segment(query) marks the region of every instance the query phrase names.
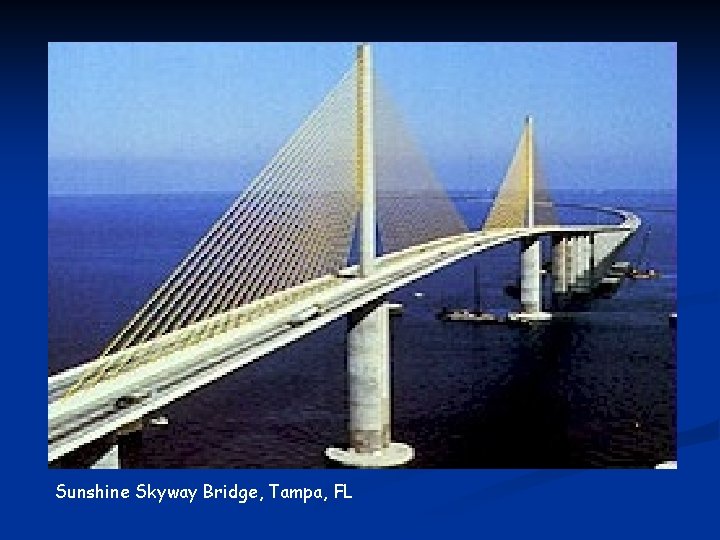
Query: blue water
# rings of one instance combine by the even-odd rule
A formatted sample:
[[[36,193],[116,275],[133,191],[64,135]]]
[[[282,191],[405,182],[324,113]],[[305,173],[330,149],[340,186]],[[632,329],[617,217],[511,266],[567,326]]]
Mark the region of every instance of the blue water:
[[[669,328],[667,315],[676,309],[676,200],[671,192],[558,192],[555,200],[633,208],[652,229],[645,262],[663,274],[659,280],[626,282],[613,298],[596,300],[580,309],[574,319],[534,328],[439,323],[433,315],[445,303],[471,306],[473,267],[479,268],[483,307],[501,312],[517,307],[503,292],[503,286],[517,280],[518,246],[504,246],[475,256],[397,291],[391,296],[405,305],[405,314],[393,320],[393,439],[413,445],[417,456],[409,467],[643,467],[676,457],[676,372],[674,331]],[[160,411],[170,419],[169,425],[147,428],[129,463],[139,467],[325,467],[323,452],[326,446],[342,444],[345,437],[344,321],[338,321],[303,340],[246,367]],[[234,198],[229,194],[51,197],[48,202],[49,374],[94,357]],[[470,224],[477,225],[487,210],[487,193],[456,194],[460,210]],[[563,221],[604,222],[606,218],[589,211],[561,209]],[[642,233],[626,247],[625,259],[636,259]]]

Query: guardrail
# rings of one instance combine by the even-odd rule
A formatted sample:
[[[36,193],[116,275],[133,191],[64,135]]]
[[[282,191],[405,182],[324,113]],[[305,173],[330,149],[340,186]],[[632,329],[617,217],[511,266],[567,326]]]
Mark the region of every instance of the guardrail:
[[[63,437],[63,432],[77,431],[86,423],[117,413],[113,425],[118,423],[120,418],[135,418],[132,414],[114,411],[115,400],[130,388],[147,388],[153,377],[163,375],[165,386],[197,377],[206,383],[253,359],[234,363],[221,369],[218,362],[227,362],[227,354],[239,354],[257,346],[259,357],[275,348],[263,344],[283,333],[300,336],[340,316],[355,304],[361,305],[369,296],[384,294],[469,255],[528,235],[569,234],[584,232],[613,233],[618,236],[608,236],[613,251],[639,227],[640,220],[632,213],[610,208],[601,208],[623,218],[623,223],[615,225],[573,226],[548,226],[531,229],[508,229],[489,233],[471,232],[410,247],[378,258],[378,274],[368,279],[352,279],[357,267],[347,267],[336,275],[327,275],[298,286],[273,294],[254,302],[113,354],[105,356],[49,377],[49,445],[51,431],[55,440]],[[191,390],[166,392],[167,396],[156,403],[165,404]],[[63,428],[63,424],[71,419],[78,424],[72,428]],[[190,358],[196,353],[208,361],[197,362]],[[220,375],[199,377],[202,370]],[[64,450],[55,450],[52,455],[56,459]],[[141,411],[152,410],[152,406],[145,404]]]
[[[49,377],[49,400],[64,399],[99,383],[116,377],[125,372],[221,334],[238,328],[293,304],[298,304],[317,293],[334,286],[342,279],[342,273],[335,275],[327,275],[308,282],[270,295],[250,304],[239,307],[118,352],[100,357],[92,361]],[[447,244],[450,239],[441,238],[417,246],[413,246],[378,258],[379,264],[392,265],[411,257],[426,253]],[[633,233],[639,225],[639,218],[630,212],[613,208],[584,205],[568,205],[614,214],[624,220],[619,226],[599,225],[593,228],[603,230],[616,230],[621,227]],[[538,234],[545,234],[569,229],[562,226],[537,227]],[[526,231],[522,229],[507,229],[494,233],[513,237]],[[451,239],[455,241],[470,238],[475,239],[484,233],[469,232]],[[341,271],[348,276],[356,272],[356,267],[349,267]]]

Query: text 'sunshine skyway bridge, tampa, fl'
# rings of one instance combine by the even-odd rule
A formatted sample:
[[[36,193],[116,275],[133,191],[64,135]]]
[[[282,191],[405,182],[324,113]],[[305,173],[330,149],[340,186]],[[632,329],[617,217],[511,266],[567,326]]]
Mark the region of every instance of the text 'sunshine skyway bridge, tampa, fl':
[[[345,465],[371,467],[400,465],[413,458],[412,447],[391,440],[390,310],[387,294],[457,261],[502,244],[520,241],[520,310],[511,317],[520,322],[545,321],[553,316],[542,309],[541,238],[551,239],[553,294],[560,298],[589,293],[604,280],[616,254],[640,225],[639,217],[620,209],[596,209],[617,216],[615,225],[559,225],[537,164],[532,119],[527,117],[518,147],[481,231],[469,231],[404,126],[386,91],[375,77],[369,45],[360,45],[353,66],[278,153],[203,237],[96,359],[48,377],[48,463],[56,464],[94,442],[140,427],[144,416],[342,317],[347,315],[348,448],[328,448],[326,456]],[[97,461],[100,466],[117,463],[117,445]],[[359,264],[347,267],[351,246],[357,234]]]

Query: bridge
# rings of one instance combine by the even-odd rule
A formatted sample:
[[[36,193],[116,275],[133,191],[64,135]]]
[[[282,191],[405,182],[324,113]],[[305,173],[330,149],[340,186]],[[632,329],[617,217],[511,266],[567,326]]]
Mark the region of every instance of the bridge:
[[[344,465],[363,467],[397,466],[413,458],[413,448],[391,439],[390,318],[394,305],[387,300],[391,292],[462,259],[503,244],[520,242],[520,306],[508,319],[523,324],[540,324],[554,315],[544,310],[542,275],[542,241],[551,242],[553,306],[557,309],[574,296],[592,294],[607,278],[618,251],[637,230],[641,221],[633,213],[613,208],[594,209],[613,216],[617,224],[559,225],[536,155],[532,118],[526,118],[517,149],[488,215],[479,230],[469,229],[433,174],[373,70],[370,46],[360,44],[354,64],[291,138],[95,359],[48,377],[48,462],[53,465],[99,440],[121,441],[122,435],[142,428],[142,420],[154,411],[342,317],[347,317],[348,447],[326,449],[327,457]],[[117,444],[98,460],[96,466],[117,466]],[[348,264],[355,251],[358,264]]]

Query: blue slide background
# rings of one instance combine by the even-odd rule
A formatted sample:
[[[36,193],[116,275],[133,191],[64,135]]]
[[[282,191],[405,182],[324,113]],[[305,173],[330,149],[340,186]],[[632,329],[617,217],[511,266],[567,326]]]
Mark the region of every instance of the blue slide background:
[[[717,535],[719,426],[718,388],[720,357],[715,342],[720,290],[712,275],[718,267],[715,230],[708,228],[716,215],[720,193],[717,162],[718,151],[717,62],[713,44],[679,42],[679,163],[680,267],[678,347],[678,471],[630,470],[471,470],[467,471],[423,470],[363,471],[349,470],[188,470],[64,471],[47,469],[45,454],[46,276],[46,42],[40,41],[4,45],[3,94],[3,210],[4,390],[4,510],[19,531],[10,537],[203,537],[211,534],[239,538],[283,536],[354,537],[499,537],[646,538],[669,537],[699,538]],[[232,501],[165,502],[161,505],[144,499],[65,501],[55,499],[55,485],[91,486],[95,483],[133,488],[141,482],[161,487],[200,487],[205,483],[264,487],[273,481],[289,487],[321,487],[331,491],[333,483],[348,483],[353,500],[321,504],[284,500],[242,505]],[[51,26],[46,17],[39,33]]]

